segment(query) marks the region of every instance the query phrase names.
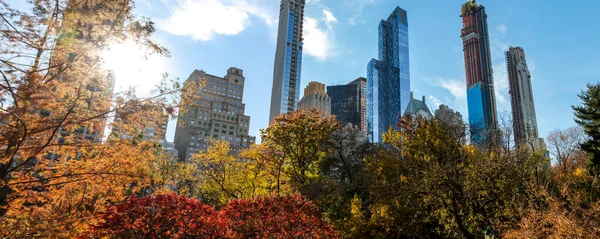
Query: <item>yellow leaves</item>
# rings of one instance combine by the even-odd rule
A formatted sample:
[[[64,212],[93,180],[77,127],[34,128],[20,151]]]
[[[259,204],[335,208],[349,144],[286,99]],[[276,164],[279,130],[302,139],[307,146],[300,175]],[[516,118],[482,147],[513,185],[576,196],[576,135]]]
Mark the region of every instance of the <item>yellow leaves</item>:
[[[576,169],[573,173],[574,176],[578,177],[582,177],[587,176],[587,170],[584,168],[579,167],[579,168]]]
[[[400,178],[400,182],[405,183],[409,182],[408,181],[408,179],[405,175],[401,175]]]
[[[236,157],[231,155],[229,143],[225,141],[213,141],[210,145],[206,152],[201,152],[192,157],[192,162],[195,166],[195,171],[199,178],[199,188],[204,197],[212,203],[219,205],[225,205],[230,199],[244,198],[268,195],[269,191],[268,189],[271,183],[264,166],[261,162],[251,158],[259,154],[250,150],[243,150],[242,157]]]

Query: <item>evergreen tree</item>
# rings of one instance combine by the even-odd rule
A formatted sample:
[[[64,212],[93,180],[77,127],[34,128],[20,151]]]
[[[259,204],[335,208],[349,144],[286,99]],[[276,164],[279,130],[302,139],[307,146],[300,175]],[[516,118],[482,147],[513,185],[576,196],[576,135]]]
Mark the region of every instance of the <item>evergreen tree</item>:
[[[594,84],[587,84],[587,91],[583,91],[578,95],[583,101],[582,105],[572,107],[574,108],[576,118],[575,121],[583,127],[584,131],[589,138],[580,145],[582,149],[590,154],[589,159],[589,165],[592,172],[596,176],[600,175],[600,83]]]

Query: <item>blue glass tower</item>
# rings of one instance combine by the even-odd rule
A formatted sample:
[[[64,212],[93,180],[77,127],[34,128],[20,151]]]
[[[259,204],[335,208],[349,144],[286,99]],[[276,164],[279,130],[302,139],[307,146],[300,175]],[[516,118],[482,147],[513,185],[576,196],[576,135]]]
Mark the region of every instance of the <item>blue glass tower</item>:
[[[397,6],[387,20],[382,20],[379,25],[379,39],[378,46],[379,50],[378,59],[372,59],[367,66],[367,133],[369,141],[373,143],[381,143],[382,139],[382,133],[387,131],[391,127],[395,127],[408,104],[410,100],[410,77],[409,56],[407,12]]]
[[[273,119],[283,113],[288,113],[296,110],[299,99],[300,88],[303,41],[303,37],[302,33],[303,29],[303,21],[305,0],[281,0],[279,22],[277,45],[274,66],[273,80],[270,111],[269,124],[273,121]]]

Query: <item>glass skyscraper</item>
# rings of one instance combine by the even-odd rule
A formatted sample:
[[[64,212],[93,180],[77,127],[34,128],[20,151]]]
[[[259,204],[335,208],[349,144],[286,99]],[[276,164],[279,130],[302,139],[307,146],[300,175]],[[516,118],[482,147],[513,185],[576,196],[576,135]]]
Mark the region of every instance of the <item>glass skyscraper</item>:
[[[395,127],[408,104],[410,100],[410,78],[407,12],[397,6],[387,20],[382,20],[379,25],[379,40],[378,44],[379,52],[378,59],[372,59],[367,66],[367,134],[369,142],[376,143],[381,143],[382,133],[387,131],[391,127]]]
[[[283,113],[288,113],[296,110],[299,99],[301,79],[302,47],[303,49],[303,21],[305,0],[281,0],[279,21],[278,34],[275,58],[269,122],[270,125],[274,118]]]
[[[487,20],[487,15],[484,7],[479,5],[473,0],[463,4],[461,9],[463,24],[461,35],[463,42],[467,90],[467,96],[471,139],[474,144],[486,143],[490,137],[496,135],[497,123],[496,105],[494,91],[493,73],[491,59]]]

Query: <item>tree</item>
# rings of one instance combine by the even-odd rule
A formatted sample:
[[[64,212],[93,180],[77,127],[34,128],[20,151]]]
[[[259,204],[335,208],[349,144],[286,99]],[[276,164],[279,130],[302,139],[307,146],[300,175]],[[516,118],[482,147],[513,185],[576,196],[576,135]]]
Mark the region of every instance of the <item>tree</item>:
[[[28,1],[31,11],[18,11],[4,0],[0,0],[0,137],[0,235],[10,237],[69,237],[86,228],[93,213],[108,204],[121,201],[129,195],[145,193],[152,181],[152,159],[157,156],[156,142],[144,142],[127,139],[112,138],[103,143],[107,124],[127,131],[126,127],[110,120],[115,111],[135,124],[123,135],[137,136],[140,128],[156,127],[164,122],[164,114],[173,114],[177,105],[177,93],[181,93],[182,100],[189,96],[191,90],[182,89],[178,83],[168,84],[166,79],[150,98],[137,98],[133,90],[113,93],[111,87],[112,76],[102,65],[101,51],[110,45],[125,41],[132,41],[146,48],[149,53],[168,56],[168,51],[149,38],[155,30],[152,21],[132,15],[133,0],[38,0]],[[150,104],[157,107],[142,107]]]
[[[229,238],[233,239],[250,238],[339,238],[333,227],[321,218],[321,214],[315,206],[300,196],[296,195],[281,197],[257,198],[233,200],[216,212],[212,207],[202,204],[197,200],[171,194],[142,198],[133,197],[98,214],[99,222],[91,227],[88,232],[79,237],[84,238],[99,238],[103,237],[114,238]]]
[[[562,169],[564,172],[569,167],[575,163],[580,150],[580,143],[583,139],[582,131],[580,127],[573,127],[563,130],[556,130],[550,133],[547,138],[548,145],[548,149],[550,153],[554,158]]]
[[[171,194],[142,198],[132,197],[120,204],[110,207],[105,211],[98,214],[99,219],[99,223],[90,227],[89,231],[80,236],[80,238],[210,238],[222,233],[222,229],[219,228],[214,209],[210,206],[201,203],[197,200]]]
[[[228,141],[215,141],[210,143],[207,151],[193,155],[192,162],[196,168],[195,173],[199,181],[199,190],[198,195],[203,201],[212,205],[222,206],[231,200],[261,196],[268,194],[268,179],[263,165],[256,161],[250,158],[239,157],[232,155]]]
[[[576,123],[580,125],[585,133],[589,138],[581,144],[581,149],[589,153],[589,165],[592,172],[597,175],[600,175],[600,101],[600,83],[594,84],[587,84],[587,91],[582,91],[579,96],[583,102],[583,105],[575,106],[573,108],[575,112]]]
[[[465,145],[463,140],[446,127],[441,121],[407,117],[402,119],[398,126],[398,130],[391,130],[384,135],[384,142],[391,144],[394,148],[381,149],[376,155],[367,158],[367,174],[373,176],[374,181],[370,188],[370,202],[365,208],[365,222],[355,237],[359,238],[371,235],[390,238],[407,237],[447,237],[478,238],[488,228],[500,232],[507,230],[501,225],[518,220],[513,210],[530,204],[533,198],[529,188],[538,184],[537,177],[543,173],[544,157],[525,151],[516,151],[505,155],[499,148],[482,151],[470,145]]]
[[[274,122],[266,129],[261,132],[261,137],[264,143],[270,145],[270,149],[280,153],[271,153],[271,155],[281,156],[284,160],[283,173],[287,174],[296,188],[306,183],[309,179],[317,176],[318,168],[318,163],[324,155],[324,145],[330,134],[336,130],[339,126],[334,116],[324,116],[317,109],[312,109],[307,111],[301,110],[287,114],[283,114],[275,118]]]
[[[236,200],[232,201],[226,206],[221,209],[221,215],[226,223],[228,229],[232,232],[230,238],[339,238],[338,234],[329,223],[323,220],[320,212],[311,202],[307,202],[303,197],[296,195],[285,197],[257,198]]]

